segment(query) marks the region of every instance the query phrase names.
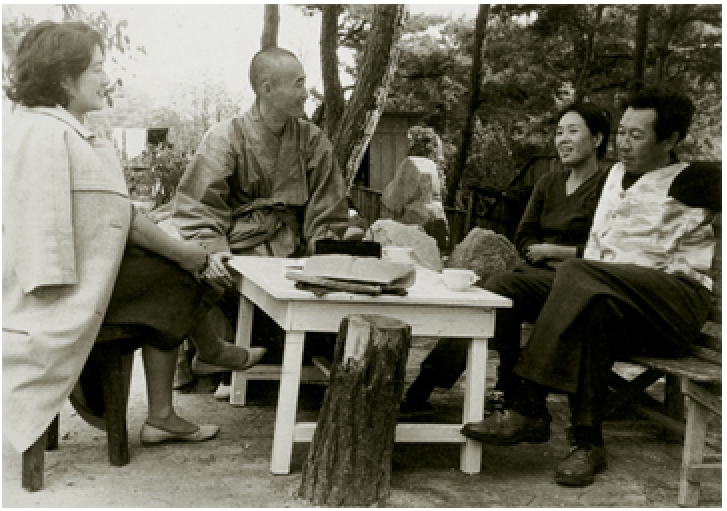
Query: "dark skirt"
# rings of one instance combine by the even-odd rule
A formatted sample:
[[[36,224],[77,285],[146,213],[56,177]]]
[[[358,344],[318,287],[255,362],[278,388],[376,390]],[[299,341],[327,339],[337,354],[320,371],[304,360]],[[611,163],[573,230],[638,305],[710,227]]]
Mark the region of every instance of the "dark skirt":
[[[208,286],[199,284],[194,278],[175,263],[139,247],[129,248],[125,253],[104,320],[104,325],[131,325],[144,328],[145,332],[143,339],[130,341],[127,347],[132,350],[137,348],[142,344],[148,344],[162,350],[176,349],[192,330],[201,314],[205,312],[209,298],[214,293]]]
[[[126,249],[103,324],[118,326],[132,326],[134,332],[140,331],[142,335],[121,340],[123,353],[129,353],[146,344],[165,351],[177,348],[192,330],[200,317],[208,311],[209,305],[218,299],[217,293],[208,286],[197,282],[194,278],[175,263],[141,248],[135,247]],[[105,428],[105,410],[101,382],[101,366],[97,357],[92,354],[83,369],[78,382],[70,397],[70,401],[81,417],[90,424],[101,429]]]

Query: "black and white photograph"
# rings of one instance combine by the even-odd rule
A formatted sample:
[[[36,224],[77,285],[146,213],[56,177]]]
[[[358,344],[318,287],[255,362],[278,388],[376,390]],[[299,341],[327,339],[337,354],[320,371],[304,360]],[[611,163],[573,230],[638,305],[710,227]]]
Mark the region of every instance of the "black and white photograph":
[[[372,4],[265,4],[237,3],[31,4],[3,4],[2,193],[2,506],[8,508],[449,508],[661,508],[722,506],[722,241],[722,4]]]

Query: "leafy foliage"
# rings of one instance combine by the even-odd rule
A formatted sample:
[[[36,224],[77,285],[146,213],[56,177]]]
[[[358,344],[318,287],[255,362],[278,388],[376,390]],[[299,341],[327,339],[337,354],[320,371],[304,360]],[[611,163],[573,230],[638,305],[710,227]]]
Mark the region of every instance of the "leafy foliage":
[[[9,78],[10,69],[8,63],[12,62],[17,52],[17,48],[22,37],[36,22],[24,14],[20,18],[10,19],[6,19],[7,15],[5,10],[3,10],[3,20],[2,37],[3,53],[6,58],[4,58],[2,72],[3,84],[5,84]]]
[[[214,123],[237,116],[242,113],[242,99],[227,89],[222,82],[205,81],[196,84],[189,84],[179,89],[172,98],[173,104],[171,108],[160,108],[147,112],[145,116],[147,126],[162,126],[170,128],[169,140],[177,147],[190,154],[195,151],[203,136]]]
[[[618,121],[620,102],[630,88],[634,72],[633,52],[637,9],[634,5],[508,5],[492,6],[483,53],[483,76],[473,140],[460,188],[479,185],[504,188],[517,170],[535,154],[553,154],[552,137],[555,114],[565,104],[579,98],[587,98],[611,110],[613,119]],[[690,135],[680,146],[680,156],[686,159],[721,159],[721,5],[688,5],[678,10],[672,5],[652,5],[644,75],[646,83],[663,83],[687,92],[697,103],[697,111]],[[410,18],[401,46],[399,71],[390,92],[389,108],[421,112],[421,122],[434,128],[443,138],[448,169],[452,168],[464,123],[474,24],[472,20],[421,15]],[[666,70],[659,76],[659,65]]]
[[[128,25],[127,20],[113,21],[105,11],[95,12],[86,12],[80,4],[58,4],[62,21],[77,20],[86,22],[100,33],[104,44],[104,49],[109,59],[123,72],[126,67],[126,63],[146,54],[145,46],[133,45],[127,33]],[[3,84],[5,85],[9,77],[11,70],[10,66],[14,60],[20,40],[29,29],[36,24],[36,21],[23,14],[18,18],[11,17],[9,11],[3,10],[3,52],[4,56],[3,65]],[[122,84],[121,78],[117,78],[113,86],[114,88]],[[109,100],[109,105],[112,106],[111,96],[107,96]]]
[[[125,175],[132,196],[150,198],[154,201],[154,208],[166,203],[171,199],[186,168],[189,163],[189,159],[186,152],[163,144],[155,146],[149,145],[145,151],[126,168]]]

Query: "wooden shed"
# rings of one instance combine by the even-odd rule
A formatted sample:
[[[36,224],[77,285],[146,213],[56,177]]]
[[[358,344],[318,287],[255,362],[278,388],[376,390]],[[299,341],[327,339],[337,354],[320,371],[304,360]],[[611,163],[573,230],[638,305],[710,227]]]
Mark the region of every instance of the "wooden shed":
[[[407,156],[408,146],[407,130],[418,121],[422,113],[385,111],[380,118],[377,128],[365,153],[350,192],[351,199],[355,207],[368,223],[374,222],[380,215],[381,194],[386,185],[392,180],[396,169],[400,162]]]
[[[397,166],[407,155],[408,145],[407,130],[421,117],[421,113],[385,111],[382,115],[358,171],[355,184],[372,190],[381,192],[388,183],[392,180]]]

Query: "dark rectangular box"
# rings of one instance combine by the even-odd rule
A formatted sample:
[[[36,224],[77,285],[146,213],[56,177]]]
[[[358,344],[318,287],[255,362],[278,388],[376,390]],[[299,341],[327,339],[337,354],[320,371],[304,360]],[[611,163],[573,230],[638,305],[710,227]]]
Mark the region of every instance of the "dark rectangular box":
[[[318,240],[315,244],[315,255],[337,254],[350,255],[364,257],[372,257],[381,258],[381,244],[373,241],[351,240]]]

